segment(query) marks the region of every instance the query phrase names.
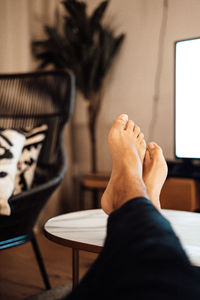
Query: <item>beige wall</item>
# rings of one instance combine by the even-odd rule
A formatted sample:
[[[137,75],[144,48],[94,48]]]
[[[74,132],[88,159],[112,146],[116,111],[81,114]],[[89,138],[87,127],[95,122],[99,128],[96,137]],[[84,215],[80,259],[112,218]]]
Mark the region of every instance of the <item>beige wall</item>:
[[[173,150],[173,114],[174,92],[174,41],[182,39],[200,36],[200,1],[196,0],[169,0],[164,2],[169,4],[165,9],[166,29],[163,41],[164,45],[161,55],[162,68],[159,77],[159,86],[154,84],[158,65],[159,43],[159,35],[162,22],[164,0],[114,0],[110,2],[106,18],[107,23],[111,20],[116,28],[118,33],[122,32],[126,33],[126,38],[121,52],[107,81],[106,92],[99,120],[98,135],[98,143],[99,151],[98,155],[99,171],[108,171],[111,167],[111,163],[106,144],[106,136],[109,129],[115,116],[123,112],[128,114],[133,120],[139,124],[148,140],[155,140],[162,146],[166,158],[170,159],[174,159]],[[77,107],[74,120],[76,143],[76,168],[75,172],[84,172],[88,170],[89,159],[88,146],[85,137],[87,138],[86,119],[83,101],[77,98]],[[159,100],[158,113],[158,118],[155,124],[155,130],[153,136],[149,134],[149,129],[152,116],[152,108],[155,92]],[[87,0],[92,8],[101,1],[93,0]],[[84,145],[80,153],[78,145]]]
[[[15,72],[26,72],[32,70],[35,66],[31,53],[30,41],[35,37],[40,38],[44,36],[43,29],[43,25],[47,23],[51,25],[54,21],[55,9],[58,0],[0,0],[0,73]]]

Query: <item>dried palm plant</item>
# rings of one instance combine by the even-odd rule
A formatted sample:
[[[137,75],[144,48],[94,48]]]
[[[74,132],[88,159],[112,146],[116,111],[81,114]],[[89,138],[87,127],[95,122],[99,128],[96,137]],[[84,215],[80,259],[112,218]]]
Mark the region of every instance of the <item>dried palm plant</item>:
[[[76,83],[78,90],[82,93],[87,104],[88,112],[88,123],[91,141],[92,162],[91,171],[95,173],[97,171],[96,148],[96,128],[97,120],[102,100],[101,94],[104,78],[111,66],[114,58],[120,47],[124,38],[124,34],[117,36],[114,35],[114,31],[108,26],[101,23],[105,12],[108,5],[109,1],[102,1],[89,17],[87,13],[87,6],[84,2],[76,0],[64,0],[62,3],[66,11],[64,18],[63,31],[61,34],[56,27],[45,26],[45,32],[48,39],[41,41],[33,41],[32,45],[34,55],[40,62],[39,68],[44,68],[49,65],[52,65],[56,68],[68,68],[72,70],[76,77]]]

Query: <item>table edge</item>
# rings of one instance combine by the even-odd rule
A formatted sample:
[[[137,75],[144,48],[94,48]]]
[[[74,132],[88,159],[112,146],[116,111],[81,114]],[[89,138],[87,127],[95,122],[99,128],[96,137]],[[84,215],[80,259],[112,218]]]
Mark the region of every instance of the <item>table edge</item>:
[[[75,249],[81,250],[94,253],[100,253],[103,247],[104,246],[93,245],[85,243],[75,241],[71,240],[56,236],[50,233],[44,228],[43,232],[44,232],[45,237],[54,242],[61,245]]]

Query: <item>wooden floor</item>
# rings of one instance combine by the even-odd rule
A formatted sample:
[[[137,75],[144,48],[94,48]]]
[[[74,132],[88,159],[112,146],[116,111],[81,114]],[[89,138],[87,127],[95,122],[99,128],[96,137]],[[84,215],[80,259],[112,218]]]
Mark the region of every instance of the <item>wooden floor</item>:
[[[0,251],[0,300],[20,300],[26,297],[43,292],[45,289],[35,257],[30,242],[26,243],[26,244]],[[71,258],[72,251],[71,249],[54,243],[48,240],[42,234],[38,234],[37,238],[49,277],[51,285],[54,288],[72,282],[72,256]],[[80,251],[80,277],[82,277],[97,256],[97,254]]]

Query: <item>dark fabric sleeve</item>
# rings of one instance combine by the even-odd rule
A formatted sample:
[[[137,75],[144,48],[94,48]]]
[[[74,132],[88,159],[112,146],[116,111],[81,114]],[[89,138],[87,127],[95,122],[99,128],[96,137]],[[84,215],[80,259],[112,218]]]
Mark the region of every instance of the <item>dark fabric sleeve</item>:
[[[196,268],[192,267],[177,237],[173,231],[169,223],[157,210],[150,201],[144,198],[136,198],[129,201],[109,216],[107,228],[107,235],[104,247],[101,253],[79,285],[67,299],[146,299],[173,300],[196,299],[200,299],[200,278]]]

